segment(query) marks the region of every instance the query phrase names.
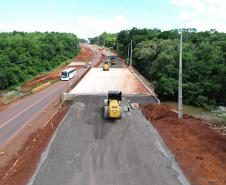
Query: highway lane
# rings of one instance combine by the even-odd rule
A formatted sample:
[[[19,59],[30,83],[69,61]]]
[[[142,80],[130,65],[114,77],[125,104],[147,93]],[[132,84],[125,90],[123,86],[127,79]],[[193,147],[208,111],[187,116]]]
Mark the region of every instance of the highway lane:
[[[55,83],[49,87],[33,95],[28,96],[9,106],[7,109],[0,112],[0,145],[2,145],[16,134],[19,130],[25,126],[36,116],[40,113],[53,102],[64,92],[65,92],[68,86],[68,83],[72,83],[76,81],[87,69],[88,68],[81,68],[81,69],[77,71],[77,73],[76,77],[75,77],[69,81],[60,81]],[[92,59],[92,65],[95,65],[95,63],[99,62],[101,55],[100,53],[97,53],[94,59]]]

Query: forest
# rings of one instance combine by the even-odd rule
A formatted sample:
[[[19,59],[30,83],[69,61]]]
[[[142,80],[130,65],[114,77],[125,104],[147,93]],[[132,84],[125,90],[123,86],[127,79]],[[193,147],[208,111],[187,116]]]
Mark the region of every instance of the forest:
[[[115,50],[118,44],[118,51],[123,57],[128,58],[128,50],[132,39],[133,47],[133,66],[154,85],[156,92],[161,100],[173,101],[177,101],[178,95],[178,80],[179,46],[179,39],[180,37],[179,30],[162,31],[158,29],[141,29],[133,28],[129,30],[123,30],[116,34],[103,34],[90,40],[91,43],[102,44],[102,45],[108,43],[107,47],[113,47]],[[208,108],[211,105],[226,105],[226,33],[217,32],[216,30],[211,30],[202,32],[198,32],[195,28],[190,29],[183,29],[183,97],[184,103]],[[114,40],[110,46],[108,40]],[[107,40],[103,40],[104,37]]]
[[[0,90],[6,89],[19,83],[19,82],[23,82],[30,78],[46,72],[51,70],[66,60],[73,57],[79,53],[79,39],[73,34],[66,33],[48,32],[42,33],[38,32],[30,33],[22,32],[18,32],[14,31],[9,33],[0,33]]]

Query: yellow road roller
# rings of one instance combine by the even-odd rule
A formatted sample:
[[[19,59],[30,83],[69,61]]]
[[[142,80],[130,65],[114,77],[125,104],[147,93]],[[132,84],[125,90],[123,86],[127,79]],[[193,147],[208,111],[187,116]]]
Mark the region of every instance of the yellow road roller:
[[[108,91],[108,95],[107,99],[104,100],[104,118],[107,119],[120,119],[122,115],[122,111],[121,104],[122,95],[121,91]]]
[[[106,61],[103,63],[103,71],[109,71],[110,65],[110,63]]]

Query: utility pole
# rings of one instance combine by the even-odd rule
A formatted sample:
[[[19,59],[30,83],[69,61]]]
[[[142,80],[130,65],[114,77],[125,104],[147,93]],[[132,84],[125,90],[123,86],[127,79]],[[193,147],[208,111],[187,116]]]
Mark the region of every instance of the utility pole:
[[[130,50],[130,43],[128,46],[128,56],[127,54],[128,61],[129,63],[130,57],[130,53],[129,48]]]
[[[117,43],[117,53],[118,51],[118,41]]]
[[[130,69],[132,66],[132,48],[133,50],[132,46],[133,48],[132,43],[132,39],[131,42],[131,46],[130,59]]]
[[[182,94],[182,37],[183,39],[182,35],[182,31],[181,29],[180,40],[180,48],[179,63],[179,74],[178,89],[178,118],[181,119],[183,118],[183,109]]]

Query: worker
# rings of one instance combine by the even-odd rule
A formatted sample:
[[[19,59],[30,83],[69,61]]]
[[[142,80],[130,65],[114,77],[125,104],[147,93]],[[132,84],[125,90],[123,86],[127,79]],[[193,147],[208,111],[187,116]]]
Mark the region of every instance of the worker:
[[[128,112],[129,112],[131,108],[131,103],[129,99],[127,102],[127,108]]]

